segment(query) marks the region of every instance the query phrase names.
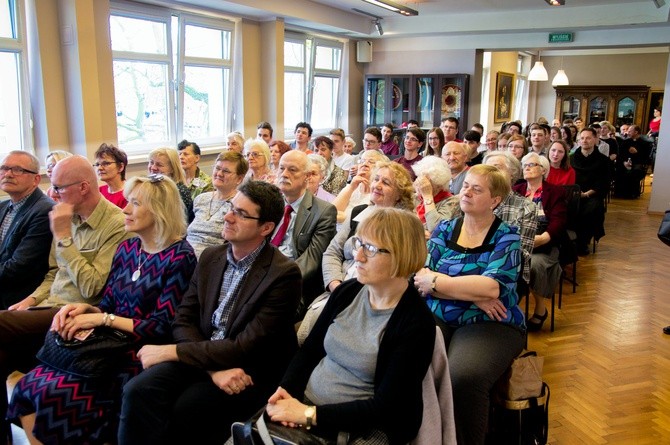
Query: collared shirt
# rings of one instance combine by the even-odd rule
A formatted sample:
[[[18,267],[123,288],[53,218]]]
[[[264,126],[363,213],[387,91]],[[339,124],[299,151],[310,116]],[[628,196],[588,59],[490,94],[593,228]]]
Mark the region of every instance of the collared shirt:
[[[62,305],[70,303],[86,302],[92,304],[97,303],[107,279],[114,255],[120,242],[134,235],[124,230],[124,216],[121,209],[100,196],[99,202],[89,217],[84,221],[77,215],[73,215],[71,227],[73,243],[70,247],[57,247],[58,240],[54,239],[52,244],[49,261],[50,269],[40,286],[31,294],[39,304],[46,300],[48,305]]]
[[[292,207],[293,211],[291,214],[291,219],[283,240],[278,248],[285,256],[291,259],[296,259],[296,254],[292,240],[295,223],[300,205],[305,196],[306,190],[301,197],[292,203],[285,203]],[[281,226],[283,222],[283,217],[278,225],[273,236]]]
[[[223,276],[223,280],[218,301],[219,305],[212,315],[212,320],[213,332],[210,340],[218,340],[226,338],[226,327],[240,288],[251,267],[268,241],[263,241],[254,251],[238,261],[236,261],[232,253],[232,247],[227,250],[227,264]]]
[[[530,259],[534,244],[534,240],[537,228],[537,206],[532,202],[512,192],[494,209],[494,214],[509,225],[517,228],[521,239],[521,245],[523,256],[523,279],[528,283],[530,279]]]
[[[32,192],[15,203],[10,203],[6,214],[2,222],[0,236],[0,243],[2,243],[7,235],[14,219],[18,213],[21,208],[32,194]]]

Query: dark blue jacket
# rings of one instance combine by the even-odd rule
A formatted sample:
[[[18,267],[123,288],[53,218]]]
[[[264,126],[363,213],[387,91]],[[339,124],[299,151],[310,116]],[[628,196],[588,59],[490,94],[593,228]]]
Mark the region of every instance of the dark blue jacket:
[[[4,309],[30,295],[42,282],[48,270],[49,264],[49,257],[52,240],[48,214],[55,203],[40,190],[36,188],[16,215],[5,238],[0,246],[0,309]],[[0,202],[0,222],[4,219],[9,207],[10,200]]]

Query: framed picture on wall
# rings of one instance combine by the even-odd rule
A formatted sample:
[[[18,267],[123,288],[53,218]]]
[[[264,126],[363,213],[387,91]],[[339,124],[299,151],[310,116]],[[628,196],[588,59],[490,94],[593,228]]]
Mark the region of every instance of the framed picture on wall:
[[[510,73],[497,72],[495,95],[494,118],[494,122],[497,123],[508,121],[511,119],[513,106],[514,90],[514,81],[515,75]]]

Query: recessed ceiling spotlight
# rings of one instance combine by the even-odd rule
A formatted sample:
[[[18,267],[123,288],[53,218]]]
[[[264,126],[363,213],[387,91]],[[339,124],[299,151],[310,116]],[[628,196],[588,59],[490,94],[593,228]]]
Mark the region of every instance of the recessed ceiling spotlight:
[[[546,3],[552,6],[564,6],[565,4],[565,0],[545,0]]]

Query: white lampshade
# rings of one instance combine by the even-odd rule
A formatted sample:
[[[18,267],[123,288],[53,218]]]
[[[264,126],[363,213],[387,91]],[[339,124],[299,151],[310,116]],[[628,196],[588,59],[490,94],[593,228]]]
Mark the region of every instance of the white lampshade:
[[[552,85],[555,86],[565,85],[569,85],[569,80],[564,70],[560,69],[561,70],[558,70],[555,76],[552,81]]]
[[[533,67],[529,73],[528,78],[529,81],[548,81],[548,74],[542,62],[540,61],[536,61]]]

